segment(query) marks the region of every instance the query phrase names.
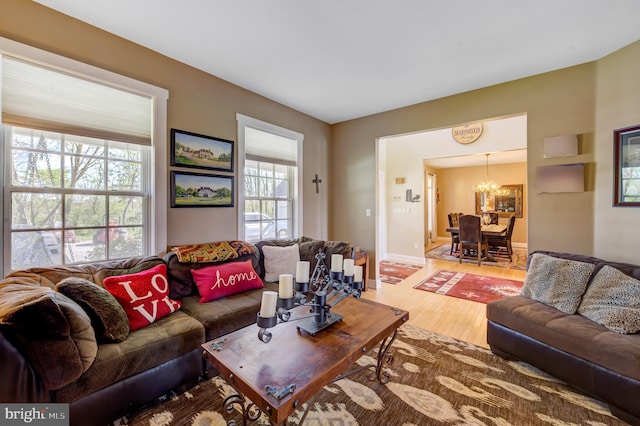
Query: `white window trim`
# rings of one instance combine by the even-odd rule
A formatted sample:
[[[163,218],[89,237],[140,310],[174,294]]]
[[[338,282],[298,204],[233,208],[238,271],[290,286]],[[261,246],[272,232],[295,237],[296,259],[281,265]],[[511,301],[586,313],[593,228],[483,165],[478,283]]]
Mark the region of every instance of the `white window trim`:
[[[151,186],[148,191],[153,195],[152,200],[154,207],[147,217],[149,240],[148,254],[158,254],[164,252],[167,246],[167,203],[168,192],[167,185],[168,181],[167,152],[167,102],[169,94],[168,90],[65,57],[11,40],[0,37],[0,54],[5,54],[82,76],[87,79],[148,96],[153,99],[153,120],[152,139],[154,155],[153,164],[162,165],[158,167],[149,167],[147,179]],[[4,257],[4,253],[10,250],[10,239],[5,237],[6,230],[4,226],[0,230],[3,242],[2,250],[0,256]],[[11,212],[3,206],[7,201],[4,197],[1,198],[4,224],[11,223]],[[3,163],[0,167],[0,186],[4,187],[5,172]]]
[[[238,125],[237,130],[238,138],[238,168],[237,191],[238,207],[237,211],[238,217],[238,238],[244,241],[244,213],[245,197],[240,185],[244,185],[245,151],[244,127],[250,127],[298,141],[297,142],[297,166],[298,170],[295,190],[297,194],[296,201],[293,206],[294,210],[293,214],[296,219],[295,223],[294,238],[303,235],[303,170],[303,146],[304,134],[275,125],[241,114],[237,112],[236,117]]]

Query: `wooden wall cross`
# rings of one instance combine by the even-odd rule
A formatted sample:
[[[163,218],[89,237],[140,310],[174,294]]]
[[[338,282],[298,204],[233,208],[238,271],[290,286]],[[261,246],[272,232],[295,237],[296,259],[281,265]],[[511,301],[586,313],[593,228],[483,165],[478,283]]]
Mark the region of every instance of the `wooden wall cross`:
[[[311,181],[316,184],[316,193],[319,193],[319,183],[323,182],[321,181],[323,180],[319,179],[318,174],[315,174],[315,176],[314,180]]]

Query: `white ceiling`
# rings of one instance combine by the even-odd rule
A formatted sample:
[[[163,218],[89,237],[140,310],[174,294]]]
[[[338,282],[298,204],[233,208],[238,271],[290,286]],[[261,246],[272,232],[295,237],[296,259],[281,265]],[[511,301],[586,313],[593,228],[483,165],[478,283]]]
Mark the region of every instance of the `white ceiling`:
[[[640,0],[540,0],[527,2],[508,0],[329,0],[317,1],[285,0],[35,0],[40,3],[214,75],[331,124],[595,60],[640,39]]]

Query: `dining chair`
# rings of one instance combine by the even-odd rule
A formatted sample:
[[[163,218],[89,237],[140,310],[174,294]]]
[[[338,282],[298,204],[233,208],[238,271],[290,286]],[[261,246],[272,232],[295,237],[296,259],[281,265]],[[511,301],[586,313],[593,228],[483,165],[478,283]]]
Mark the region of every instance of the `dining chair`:
[[[479,267],[482,260],[486,260],[488,256],[488,251],[489,247],[487,241],[482,237],[481,226],[481,220],[480,216],[470,215],[464,215],[459,218],[459,262],[462,263],[462,260],[465,255],[465,249],[467,249],[470,256],[474,250],[477,261]]]
[[[487,238],[487,241],[490,249],[495,249],[499,252],[501,248],[506,248],[509,259],[512,261],[513,250],[512,247],[512,235],[514,228],[516,219],[516,215],[510,215],[509,222],[505,234],[498,236],[491,236]]]
[[[490,224],[498,224],[499,222],[499,214],[497,213],[489,213],[490,220]]]
[[[450,255],[453,255],[453,253],[458,251],[459,247],[459,232],[451,231],[451,242]],[[459,227],[459,213],[449,213],[448,216],[449,227]]]

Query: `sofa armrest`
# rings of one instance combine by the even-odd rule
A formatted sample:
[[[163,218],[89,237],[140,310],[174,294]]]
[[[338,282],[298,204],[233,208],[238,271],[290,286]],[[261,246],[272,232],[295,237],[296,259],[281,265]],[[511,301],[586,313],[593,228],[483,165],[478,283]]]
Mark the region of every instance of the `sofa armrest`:
[[[0,331],[0,377],[2,377],[2,382],[0,385],[0,402],[7,403],[30,402],[45,402],[49,401],[49,394],[27,360],[9,340]]]

